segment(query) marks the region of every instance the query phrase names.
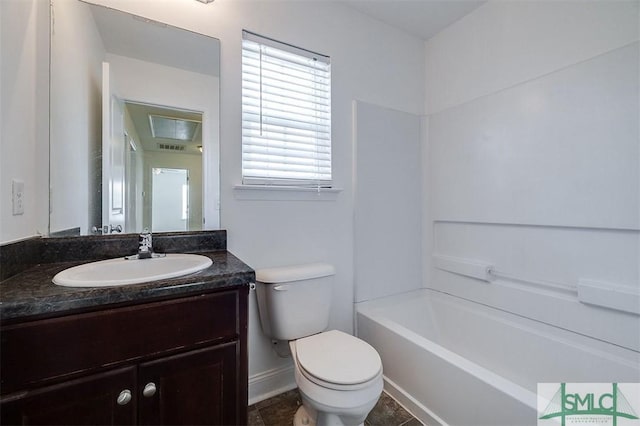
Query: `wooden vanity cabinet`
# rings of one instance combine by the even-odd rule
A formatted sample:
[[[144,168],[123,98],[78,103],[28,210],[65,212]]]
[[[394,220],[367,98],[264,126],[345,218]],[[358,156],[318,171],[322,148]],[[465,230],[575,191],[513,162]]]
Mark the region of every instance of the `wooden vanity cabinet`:
[[[1,424],[94,425],[199,425],[230,425],[247,424],[247,303],[248,287],[241,286],[222,291],[206,293],[173,299],[5,325],[0,329],[1,344],[0,375],[2,383],[0,405]]]
[[[97,374],[18,394],[9,398],[3,398],[0,408],[3,425],[102,425],[106,424],[119,425],[136,424],[136,407],[134,403],[123,405],[117,405],[117,398],[124,389],[135,391],[136,374],[135,367],[128,367]]]

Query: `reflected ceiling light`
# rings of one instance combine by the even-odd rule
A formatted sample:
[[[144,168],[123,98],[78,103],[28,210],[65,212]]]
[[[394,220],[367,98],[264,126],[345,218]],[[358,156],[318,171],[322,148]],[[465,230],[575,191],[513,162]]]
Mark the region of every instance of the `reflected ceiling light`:
[[[157,138],[170,139],[182,141],[193,141],[200,126],[200,122],[195,120],[170,117],[152,114],[149,114],[150,127],[153,138]]]

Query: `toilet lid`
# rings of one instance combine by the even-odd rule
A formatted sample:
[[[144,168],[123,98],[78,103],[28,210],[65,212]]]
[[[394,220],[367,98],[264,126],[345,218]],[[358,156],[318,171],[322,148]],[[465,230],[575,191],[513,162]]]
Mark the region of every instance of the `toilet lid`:
[[[381,360],[376,350],[367,343],[353,336],[337,330],[333,330],[296,340],[296,354],[298,361],[306,372],[323,381],[336,384],[350,385],[369,381],[379,374],[381,367]]]

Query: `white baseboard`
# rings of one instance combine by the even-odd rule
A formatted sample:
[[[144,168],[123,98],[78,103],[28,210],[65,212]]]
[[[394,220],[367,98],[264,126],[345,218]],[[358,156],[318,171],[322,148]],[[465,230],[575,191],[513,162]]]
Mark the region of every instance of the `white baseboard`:
[[[410,395],[395,383],[384,375],[384,390],[394,399],[415,417],[423,423],[423,424],[431,426],[448,426],[447,423],[424,405]]]
[[[292,389],[296,388],[293,365],[284,367],[273,369],[258,373],[249,377],[249,406],[256,403]]]

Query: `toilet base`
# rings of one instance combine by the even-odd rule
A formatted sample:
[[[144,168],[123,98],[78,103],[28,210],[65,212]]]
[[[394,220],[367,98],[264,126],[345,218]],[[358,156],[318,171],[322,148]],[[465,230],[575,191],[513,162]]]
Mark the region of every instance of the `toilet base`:
[[[301,405],[296,412],[294,416],[293,425],[296,426],[316,426],[317,412],[312,414],[307,409],[304,405]],[[338,416],[331,416],[331,420],[327,419],[331,425],[343,425]],[[364,426],[363,422],[356,426]]]
[[[296,412],[294,416],[293,425],[296,426],[316,426],[315,415],[310,415],[306,408],[302,404]]]

